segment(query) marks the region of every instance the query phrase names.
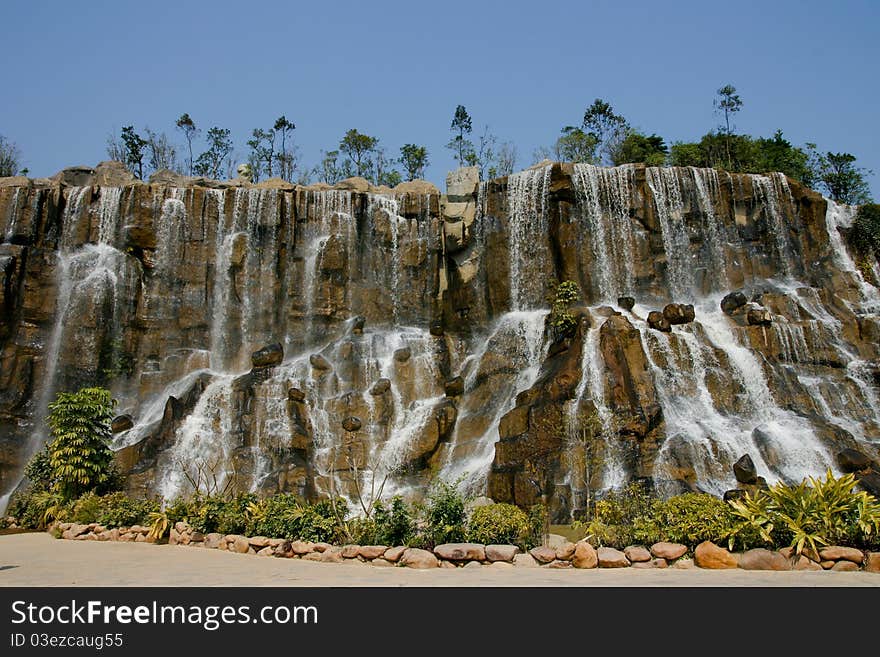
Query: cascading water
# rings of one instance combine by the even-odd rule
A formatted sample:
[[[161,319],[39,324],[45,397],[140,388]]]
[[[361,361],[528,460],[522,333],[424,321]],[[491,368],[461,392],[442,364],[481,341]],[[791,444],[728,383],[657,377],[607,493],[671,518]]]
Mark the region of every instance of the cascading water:
[[[628,165],[612,168],[604,168],[582,163],[575,163],[572,181],[578,193],[584,233],[589,234],[592,262],[581,263],[581,268],[597,278],[594,293],[596,301],[615,302],[618,297],[631,294],[634,290],[632,266],[634,251],[634,239],[632,223],[629,214],[629,206],[633,184],[634,167]]]
[[[546,305],[544,297],[547,284],[547,267],[551,259],[550,254],[548,216],[548,201],[551,167],[545,165],[508,176],[508,233],[510,276],[510,310],[528,310]]]

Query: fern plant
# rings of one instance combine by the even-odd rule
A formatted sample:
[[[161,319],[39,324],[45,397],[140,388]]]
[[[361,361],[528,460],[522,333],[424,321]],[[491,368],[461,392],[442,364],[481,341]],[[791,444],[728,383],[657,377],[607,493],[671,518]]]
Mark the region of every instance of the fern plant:
[[[113,481],[113,453],[108,444],[112,435],[110,424],[115,403],[109,390],[101,388],[84,388],[74,393],[58,393],[55,401],[48,405],[49,413],[47,422],[51,430],[52,439],[48,447],[53,489],[69,501],[86,492],[106,490]]]

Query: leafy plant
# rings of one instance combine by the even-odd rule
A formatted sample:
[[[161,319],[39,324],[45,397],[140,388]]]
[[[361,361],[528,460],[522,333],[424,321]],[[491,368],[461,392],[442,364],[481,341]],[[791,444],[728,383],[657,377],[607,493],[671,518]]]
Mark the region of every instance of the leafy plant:
[[[586,521],[574,521],[573,528],[578,531],[583,531],[591,542],[603,546],[625,547],[636,542],[634,527],[636,521],[648,515],[655,500],[648,488],[643,482],[635,481],[625,487],[607,492],[604,497],[596,502],[592,512],[592,517]]]
[[[634,519],[633,528],[633,536],[636,541],[650,544],[659,541],[666,541],[685,544],[692,547],[703,541],[718,541],[728,536],[734,526],[735,522],[730,505],[717,497],[701,493],[687,493],[664,500],[655,500],[648,512]]]
[[[514,544],[523,547],[528,542],[530,531],[529,516],[519,508],[510,504],[500,503],[479,507],[473,510],[468,521],[468,539],[478,543],[491,544]]]
[[[147,537],[155,541],[161,540],[168,531],[171,525],[171,522],[165,511],[155,511],[150,513],[148,519],[150,527]]]
[[[537,503],[530,507],[528,515],[528,522],[529,528],[524,547],[530,548],[542,545],[548,533],[549,519],[547,508],[543,503]]]
[[[110,426],[114,401],[109,390],[101,388],[84,388],[74,393],[58,393],[56,400],[49,404],[48,422],[53,438],[48,447],[52,473],[53,489],[67,499],[74,499],[89,491],[103,492],[114,484],[113,453],[108,444],[112,434]]]
[[[571,336],[577,326],[577,321],[569,311],[571,305],[579,299],[580,291],[577,283],[570,281],[564,281],[556,287],[555,294],[551,304],[551,311],[548,318],[548,322],[555,339]]]
[[[464,541],[466,534],[466,520],[465,507],[466,501],[459,491],[457,486],[461,483],[461,479],[452,483],[440,481],[434,484],[428,498],[428,504],[426,510],[426,518],[425,537],[431,545]]]
[[[46,445],[32,456],[25,467],[24,472],[25,476],[28,480],[30,486],[34,489],[47,489],[51,488],[53,481],[53,473],[50,453],[47,445]]]
[[[93,520],[106,527],[128,527],[138,524],[148,524],[150,514],[160,510],[159,502],[155,500],[134,499],[121,492],[116,492],[102,497],[98,515]],[[170,511],[166,510],[170,520],[175,521],[180,518],[172,518]]]
[[[880,256],[880,204],[866,204],[860,206],[847,237],[850,245],[857,254],[863,258],[869,255]]]
[[[31,529],[45,529],[48,524],[55,521],[65,521],[69,514],[69,507],[66,501],[58,494],[50,490],[37,490],[30,488],[14,495],[10,502],[7,513],[16,519],[21,527]]]
[[[402,497],[396,496],[391,499],[390,509],[386,509],[380,501],[376,503],[373,516],[376,530],[376,543],[390,545],[409,545],[416,531],[416,523],[410,508]]]

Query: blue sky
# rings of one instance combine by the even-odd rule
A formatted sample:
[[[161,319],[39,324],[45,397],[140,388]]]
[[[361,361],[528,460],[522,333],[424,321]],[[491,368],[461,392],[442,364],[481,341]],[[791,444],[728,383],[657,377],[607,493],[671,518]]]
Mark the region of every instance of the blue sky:
[[[880,195],[880,135],[876,126],[880,89],[873,78],[880,58],[880,3],[875,1],[677,2],[608,1],[546,2],[285,2],[42,2],[6,0],[3,13],[4,99],[0,106],[0,134],[17,143],[33,176],[48,176],[67,166],[104,160],[107,134],[127,124],[164,131],[182,143],[173,121],[187,111],[200,127],[221,126],[231,129],[240,161],[246,158],[245,142],[254,127],[268,127],[282,114],[296,123],[295,139],[309,167],[351,127],[376,137],[393,154],[407,141],[427,145],[431,164],[425,177],[441,185],[454,160],[445,146],[455,105],[464,104],[473,118],[475,133],[487,124],[494,135],[517,144],[520,168],[531,164],[534,148],[552,143],[564,125],[579,123],[585,108],[598,96],[608,101],[636,127],[662,135],[668,141],[696,139],[719,123],[711,105],[716,90],[726,82],[735,85],[745,104],[735,122],[738,131],[768,137],[779,127],[793,143],[816,142],[820,150],[849,151],[876,173],[869,178],[875,196]]]

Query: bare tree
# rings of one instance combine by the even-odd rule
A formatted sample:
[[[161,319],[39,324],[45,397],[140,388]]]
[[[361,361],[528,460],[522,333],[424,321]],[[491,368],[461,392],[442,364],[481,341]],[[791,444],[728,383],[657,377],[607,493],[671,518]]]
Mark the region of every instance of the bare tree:
[[[21,168],[21,152],[15,143],[9,141],[0,134],[0,177],[14,176],[18,174]]]

